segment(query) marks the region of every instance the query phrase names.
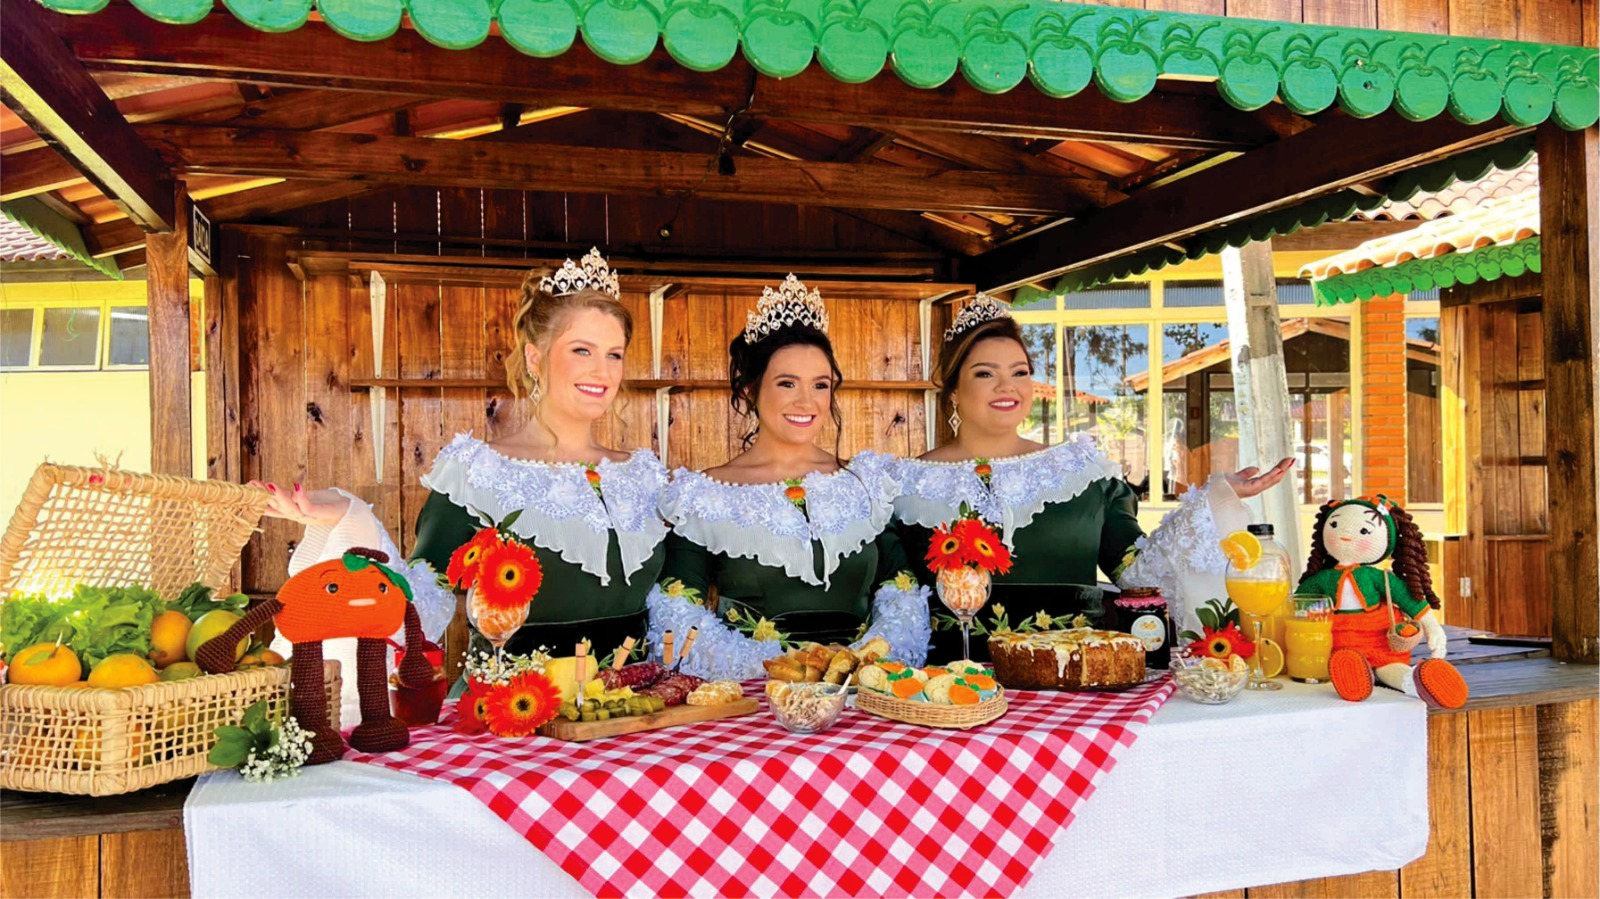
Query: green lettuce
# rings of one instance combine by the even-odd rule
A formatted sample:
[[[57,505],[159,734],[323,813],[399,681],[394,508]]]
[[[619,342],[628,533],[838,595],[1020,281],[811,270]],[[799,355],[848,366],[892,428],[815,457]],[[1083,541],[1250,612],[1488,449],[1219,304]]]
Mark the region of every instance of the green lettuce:
[[[225,609],[243,615],[249,600],[246,595],[239,593],[220,598],[214,598],[212,589],[200,583],[196,582],[187,587],[175,598],[167,603],[166,610],[176,610],[186,615],[191,621],[195,621],[208,612],[218,609]]]
[[[70,598],[58,600],[28,595],[13,597],[0,604],[0,651],[8,658],[17,651],[35,644],[59,642],[74,650],[87,671],[108,656],[121,653],[133,653],[145,658],[150,651],[151,621],[168,606],[155,592],[141,587],[101,587],[79,586]]]

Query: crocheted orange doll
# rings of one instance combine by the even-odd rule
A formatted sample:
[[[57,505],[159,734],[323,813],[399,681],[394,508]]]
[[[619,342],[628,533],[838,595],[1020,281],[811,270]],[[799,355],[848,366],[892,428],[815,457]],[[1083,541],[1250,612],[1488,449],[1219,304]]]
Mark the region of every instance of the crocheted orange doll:
[[[224,633],[202,644],[194,661],[208,674],[232,671],[236,644],[271,618],[279,632],[292,643],[290,711],[301,727],[314,732],[313,751],[306,764],[320,764],[340,759],[346,748],[339,731],[330,726],[323,674],[322,641],[333,638],[357,638],[357,682],[362,722],[350,733],[350,747],[373,754],[403,748],[409,744],[408,729],[390,713],[385,674],[386,640],[404,625],[407,651],[398,674],[405,685],[425,686],[434,675],[423,651],[426,642],[407,581],[387,566],[388,556],[381,551],[356,548],[337,559],[312,565],[288,580],[273,599],[256,606]]]
[[[1313,533],[1311,556],[1296,595],[1328,597],[1333,600],[1332,654],[1328,665],[1335,691],[1345,700],[1360,701],[1371,695],[1376,681],[1439,707],[1459,708],[1466,702],[1469,688],[1457,670],[1446,660],[1447,636],[1433,611],[1441,606],[1432,588],[1421,532],[1405,509],[1382,496],[1327,502],[1319,511]],[[1431,657],[1412,667],[1410,647],[1425,636]],[[1378,567],[1378,563],[1393,556],[1392,572]]]

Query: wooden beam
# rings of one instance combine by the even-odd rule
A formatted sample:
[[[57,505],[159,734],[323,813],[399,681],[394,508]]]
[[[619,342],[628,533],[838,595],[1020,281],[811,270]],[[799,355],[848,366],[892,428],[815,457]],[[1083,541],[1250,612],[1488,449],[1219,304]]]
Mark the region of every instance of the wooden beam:
[[[1469,126],[1446,118],[1417,124],[1389,114],[1367,119],[1338,118],[1191,175],[1179,181],[1151,188],[1095,214],[1015,240],[967,263],[965,275],[984,289],[994,289],[1046,278],[1132,252],[1182,240],[1209,229],[1285,207],[1365,181],[1387,176],[1425,162],[1503,140],[1522,129],[1499,121]]]
[[[174,187],[164,164],[137,139],[127,121],[51,28],[51,19],[62,18],[29,0],[6,0],[0,5],[6,25],[0,32],[0,87],[6,104],[142,227],[156,231],[170,231],[174,225]]]
[[[188,173],[228,174],[325,180],[702,198],[862,208],[1076,215],[1105,204],[1106,184],[1085,179],[958,170],[914,171],[879,165],[741,159],[733,176],[709,172],[706,155],[592,148],[576,154],[567,148],[485,141],[457,141],[320,132],[295,132],[157,125],[140,128],[139,135]]]
[[[1000,95],[982,93],[958,78],[933,91],[913,88],[892,77],[875,78],[870,89],[838,82],[816,65],[788,80],[760,76],[739,56],[718,72],[694,73],[677,64],[663,49],[637,65],[617,66],[598,59],[580,43],[556,58],[534,60],[495,38],[474,48],[467,66],[460,52],[435,47],[413,31],[403,29],[382,42],[352,42],[315,23],[286,34],[263,34],[228,16],[213,16],[193,25],[168,26],[153,22],[135,10],[115,4],[92,17],[67,17],[56,25],[78,56],[94,69],[197,75],[214,79],[524,103],[691,114],[720,120],[743,106],[756,86],[749,115],[878,128],[908,127],[1087,140],[1108,140],[1197,149],[1239,150],[1265,143],[1277,135],[1259,115],[1235,110],[1215,95],[1159,91],[1135,104],[1116,103],[1092,89],[1063,100],[1049,99],[1026,85]]]
[[[191,341],[190,318],[188,223],[187,199],[179,186],[175,198],[175,227],[169,232],[148,235],[146,286],[148,310],[151,472],[193,477],[193,466],[190,345]]]
[[[1544,349],[1546,390],[1545,410],[1545,447],[1548,463],[1549,494],[1547,577],[1552,589],[1554,655],[1562,661],[1593,663],[1600,659],[1600,486],[1596,481],[1600,454],[1600,250],[1600,213],[1596,213],[1600,179],[1596,166],[1600,143],[1594,128],[1569,133],[1551,123],[1540,128],[1537,141],[1540,175]]]
[[[337,127],[371,117],[390,114],[416,104],[423,98],[396,94],[382,94],[348,91],[295,90],[280,92],[268,97],[246,103],[243,108],[183,117],[180,121],[193,124],[212,124],[235,127],[272,128],[291,130],[318,130]]]
[[[1414,221],[1373,221],[1354,220],[1343,222],[1332,222],[1273,238],[1272,243],[1275,251],[1286,252],[1306,251],[1325,252],[1352,249],[1366,241],[1415,229],[1421,223]]]
[[[82,183],[86,180],[75,166],[49,146],[0,157],[0,201],[9,201]]]
[[[1222,260],[1231,367],[1237,400],[1240,464],[1268,470],[1281,459],[1295,456],[1290,423],[1293,419],[1286,382],[1283,335],[1273,270],[1272,243],[1267,241],[1224,250]],[[1297,558],[1300,554],[1299,511],[1296,494],[1299,478],[1291,475],[1261,498],[1267,521],[1275,525],[1279,541]]]

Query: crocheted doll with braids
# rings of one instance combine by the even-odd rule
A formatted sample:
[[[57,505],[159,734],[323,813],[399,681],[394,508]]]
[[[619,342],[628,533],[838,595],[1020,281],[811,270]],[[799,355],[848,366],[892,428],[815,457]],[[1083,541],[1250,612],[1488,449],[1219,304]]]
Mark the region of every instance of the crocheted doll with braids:
[[[1465,703],[1469,688],[1446,658],[1447,636],[1433,611],[1441,605],[1432,587],[1421,533],[1409,514],[1382,495],[1324,503],[1316,517],[1308,566],[1295,595],[1328,597],[1333,600],[1332,653],[1329,663],[1330,678],[1338,694],[1346,700],[1361,701],[1373,693],[1375,676],[1385,686],[1419,697],[1435,707],[1458,708]],[[1390,633],[1415,633],[1420,626],[1432,656],[1413,667],[1409,651],[1391,646]],[[1376,566],[1393,556],[1392,572]]]
[[[422,649],[426,642],[407,580],[387,566],[388,555],[378,550],[355,548],[336,559],[312,565],[288,580],[274,598],[257,606],[225,632],[201,645],[194,661],[209,674],[234,670],[236,644],[271,618],[280,634],[292,642],[290,712],[302,727],[314,733],[313,752],[305,764],[323,764],[343,756],[346,747],[338,730],[330,726],[323,674],[322,640],[357,637],[357,683],[362,721],[350,734],[350,747],[373,754],[403,748],[409,744],[408,728],[390,713],[386,677],[386,640],[404,625],[407,652],[398,673],[406,685],[426,685],[434,675]]]

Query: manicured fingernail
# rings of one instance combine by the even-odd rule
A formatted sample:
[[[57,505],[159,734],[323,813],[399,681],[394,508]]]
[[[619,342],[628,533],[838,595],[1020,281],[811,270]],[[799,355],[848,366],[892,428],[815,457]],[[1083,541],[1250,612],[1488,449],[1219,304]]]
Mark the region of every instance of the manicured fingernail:
[[[269,483],[265,485],[269,492],[276,493],[277,489],[274,484]]]
[[[297,493],[301,491],[301,485],[298,481],[294,486],[294,489]]]

